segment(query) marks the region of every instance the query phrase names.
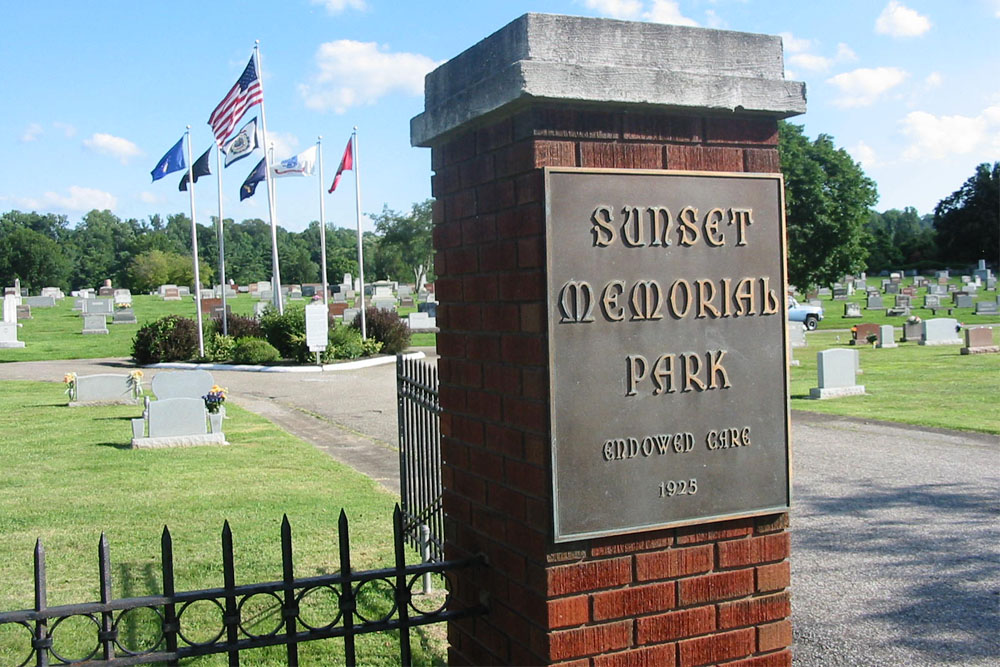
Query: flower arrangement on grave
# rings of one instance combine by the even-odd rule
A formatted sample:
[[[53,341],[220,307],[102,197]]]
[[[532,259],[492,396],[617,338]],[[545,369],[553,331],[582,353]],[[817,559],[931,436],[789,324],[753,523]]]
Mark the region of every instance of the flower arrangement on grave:
[[[129,302],[117,302],[114,307],[120,310],[128,309],[132,308],[132,304]]]
[[[73,372],[69,372],[64,375],[63,381],[66,386],[66,393],[72,401],[75,398],[76,392],[77,374]]]
[[[866,338],[867,342],[871,344],[873,348],[875,347],[878,340],[878,335],[876,334],[868,334]]]
[[[143,372],[140,370],[134,370],[129,373],[127,383],[132,392],[134,397],[138,398],[142,392],[142,384]]]
[[[907,320],[908,325],[909,324],[917,324],[921,323],[921,319],[920,317],[915,315],[911,315]]]
[[[223,404],[226,400],[226,394],[227,390],[218,385],[214,385],[211,389],[203,398],[207,409],[209,413],[218,413]]]

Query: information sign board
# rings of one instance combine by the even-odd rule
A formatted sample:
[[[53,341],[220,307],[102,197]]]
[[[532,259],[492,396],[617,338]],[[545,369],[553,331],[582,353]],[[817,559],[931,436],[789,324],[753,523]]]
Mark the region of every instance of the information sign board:
[[[789,507],[789,430],[783,184],[780,174],[748,174],[545,168],[548,314],[554,523],[556,542],[783,511]]]

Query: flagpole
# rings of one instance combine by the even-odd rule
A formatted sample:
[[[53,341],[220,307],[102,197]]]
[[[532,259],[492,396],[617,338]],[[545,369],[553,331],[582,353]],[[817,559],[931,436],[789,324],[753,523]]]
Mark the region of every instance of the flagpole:
[[[353,165],[355,173],[356,189],[357,244],[358,254],[360,286],[360,307],[361,331],[363,340],[367,339],[366,332],[365,294],[364,292],[365,286],[363,260],[362,229],[361,228],[361,205],[358,144],[357,135],[358,127],[354,126],[352,135],[353,145]]]
[[[317,141],[317,147],[319,167],[318,181],[319,189],[320,221],[321,267],[321,278],[323,293],[323,298],[324,306],[329,307],[328,298],[327,265],[326,250],[325,227],[324,183],[322,152],[321,144],[322,136],[318,136]]]
[[[222,146],[216,141],[217,152],[218,192],[218,223],[217,227],[219,262],[219,270],[221,290],[222,306],[223,311],[222,316],[222,331],[223,335],[228,335],[228,322],[224,250],[223,194],[222,179]]]
[[[271,164],[267,158],[267,149],[268,143],[263,88],[263,74],[260,63],[259,40],[255,40],[254,55],[257,73],[261,88],[261,108],[260,112],[263,140],[265,147],[265,173],[268,189],[268,201],[271,230],[272,252],[272,278],[273,300],[279,314],[283,314],[283,304],[281,292],[281,285],[277,241],[276,224],[275,219],[276,215],[273,185],[271,171]]]
[[[188,186],[191,214],[191,227],[194,273],[194,283],[198,332],[199,354],[201,358],[205,357],[203,330],[199,264],[197,237],[194,185],[192,152],[190,134],[190,125],[187,125],[185,135],[187,142],[188,164]]]

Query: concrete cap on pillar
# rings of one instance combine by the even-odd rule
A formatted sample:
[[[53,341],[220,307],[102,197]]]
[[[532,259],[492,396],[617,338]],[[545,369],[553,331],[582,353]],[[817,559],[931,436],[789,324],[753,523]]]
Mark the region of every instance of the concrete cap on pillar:
[[[781,37],[775,36],[653,23],[529,13],[524,15],[429,73],[425,80],[425,111],[411,120],[411,145],[430,147],[450,133],[480,119],[524,106],[532,100],[584,104],[635,104],[659,109],[731,112],[784,118],[805,112],[805,83],[785,80]]]

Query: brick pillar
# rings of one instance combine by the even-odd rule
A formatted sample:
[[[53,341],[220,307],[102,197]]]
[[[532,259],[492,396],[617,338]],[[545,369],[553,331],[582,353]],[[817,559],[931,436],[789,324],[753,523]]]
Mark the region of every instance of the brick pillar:
[[[451,592],[458,603],[488,602],[490,614],[449,625],[450,664],[566,665],[601,667],[693,665],[790,665],[789,538],[786,513],[557,544],[553,540],[547,310],[544,166],[746,172],[778,172],[777,114],[724,114],[608,103],[584,106],[573,100],[540,100],[532,98],[423,139],[415,134],[414,143],[432,146],[436,283],[444,494],[448,559],[484,552],[489,567],[455,574]]]

